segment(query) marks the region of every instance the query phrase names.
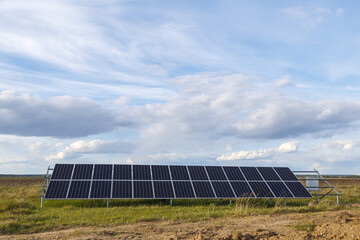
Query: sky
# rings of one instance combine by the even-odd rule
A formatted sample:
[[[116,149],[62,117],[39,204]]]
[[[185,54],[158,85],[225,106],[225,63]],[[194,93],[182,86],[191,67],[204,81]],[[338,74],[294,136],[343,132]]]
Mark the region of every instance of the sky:
[[[0,174],[44,174],[48,167],[60,163],[229,165],[244,166],[285,166],[295,170],[309,170],[316,169],[325,174],[360,174],[360,36],[359,19],[360,3],[356,1],[210,1],[68,1],[6,0],[0,3]]]

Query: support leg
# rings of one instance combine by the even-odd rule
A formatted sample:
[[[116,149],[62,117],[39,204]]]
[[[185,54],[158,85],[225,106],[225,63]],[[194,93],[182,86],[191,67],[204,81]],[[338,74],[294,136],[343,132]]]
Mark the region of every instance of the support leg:
[[[286,198],[284,198],[284,205],[286,208]]]
[[[170,206],[172,206],[172,202],[173,203],[171,198],[170,201]]]
[[[41,197],[41,209],[43,206],[43,197]]]
[[[232,199],[230,199],[230,206],[232,203]]]
[[[269,201],[269,205],[273,204],[272,203],[272,199],[270,197]]]
[[[109,206],[109,200],[107,198],[107,209]]]
[[[337,205],[339,205],[339,195],[337,195]]]

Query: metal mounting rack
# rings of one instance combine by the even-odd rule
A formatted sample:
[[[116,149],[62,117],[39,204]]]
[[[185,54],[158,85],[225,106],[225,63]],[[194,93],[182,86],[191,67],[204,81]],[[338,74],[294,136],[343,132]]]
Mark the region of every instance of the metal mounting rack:
[[[315,169],[312,171],[292,171],[295,175],[299,176],[298,179],[304,181],[313,181],[318,182],[318,186],[308,186],[308,184],[305,184],[305,186],[310,193],[316,198],[317,198],[319,204],[321,199],[327,196],[336,196],[337,200],[337,205],[339,205],[339,199],[342,195],[336,190],[334,186],[333,186]],[[320,183],[320,181],[324,183],[325,186],[320,186],[319,181]],[[325,192],[320,190],[330,190]]]
[[[51,171],[55,170],[49,166],[48,167],[47,172],[45,177],[41,192],[40,199],[41,197],[41,209],[43,206],[43,201],[49,184],[51,176],[50,171]]]

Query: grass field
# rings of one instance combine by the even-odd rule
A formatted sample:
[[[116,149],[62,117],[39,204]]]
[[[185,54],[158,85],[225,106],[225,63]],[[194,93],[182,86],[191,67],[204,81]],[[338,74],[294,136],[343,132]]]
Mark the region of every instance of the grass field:
[[[359,208],[360,204],[360,179],[330,179],[331,183],[342,193],[341,204],[337,207],[335,197],[329,197],[322,200],[319,205],[315,200],[301,200],[293,199],[287,200],[287,207],[284,207],[281,199],[273,201],[270,206],[268,200],[245,199],[236,201],[229,205],[229,201],[224,200],[221,204],[216,200],[173,200],[173,207],[169,206],[169,202],[164,200],[112,200],[108,209],[105,200],[54,200],[44,202],[44,207],[40,209],[40,194],[43,178],[0,178],[0,235],[34,233],[85,226],[113,226],[125,224],[160,220],[190,222],[223,218],[239,218],[247,216],[275,214],[298,213],[325,211],[332,211]]]

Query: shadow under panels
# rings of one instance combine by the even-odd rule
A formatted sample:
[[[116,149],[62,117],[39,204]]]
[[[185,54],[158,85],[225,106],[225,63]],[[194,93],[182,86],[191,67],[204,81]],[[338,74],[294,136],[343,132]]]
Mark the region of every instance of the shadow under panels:
[[[164,199],[213,198],[311,198],[312,196],[299,181],[289,168],[281,167],[252,167],[218,166],[153,165],[107,164],[56,164],[45,195],[45,199]]]

